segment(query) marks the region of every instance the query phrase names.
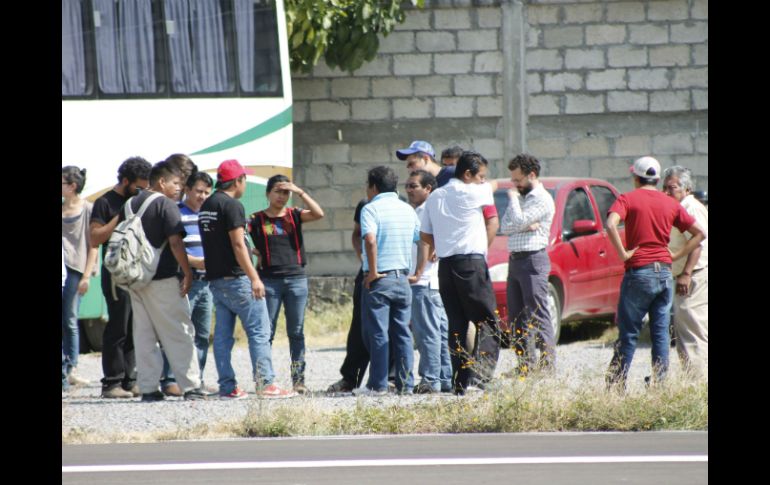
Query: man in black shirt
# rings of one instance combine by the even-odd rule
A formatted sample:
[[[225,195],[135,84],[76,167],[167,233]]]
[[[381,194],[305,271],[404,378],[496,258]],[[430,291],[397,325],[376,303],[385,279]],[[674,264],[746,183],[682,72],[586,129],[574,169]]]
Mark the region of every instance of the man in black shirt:
[[[104,377],[102,381],[102,398],[129,398],[140,395],[134,385],[136,377],[134,345],[132,334],[132,317],[130,297],[127,292],[117,287],[113,287],[110,272],[102,266],[101,285],[108,309],[109,319],[104,331],[102,346],[102,364]],[[90,238],[92,246],[96,247],[107,242],[116,226],[125,201],[147,187],[152,165],[141,157],[131,157],[123,162],[118,169],[118,184],[95,201],[90,221]],[[107,251],[104,244],[102,256]]]

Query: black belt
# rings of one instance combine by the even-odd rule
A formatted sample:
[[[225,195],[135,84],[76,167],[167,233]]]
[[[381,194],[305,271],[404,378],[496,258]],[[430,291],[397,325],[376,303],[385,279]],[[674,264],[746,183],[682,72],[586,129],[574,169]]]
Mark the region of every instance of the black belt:
[[[406,276],[410,275],[408,270],[400,269],[395,269],[393,270],[379,271],[378,274],[388,275],[392,274],[398,277],[399,276]],[[365,272],[364,275],[368,275],[369,272]]]
[[[536,254],[545,250],[544,247],[543,249],[531,251],[513,252],[510,253],[510,258],[516,260],[520,259]]]
[[[482,254],[477,254],[459,254],[441,258],[439,260],[451,262],[453,261],[470,260],[478,259],[483,261],[487,258]]]
[[[205,272],[201,274],[193,273],[193,275],[192,279],[195,280],[205,280],[206,276]]]

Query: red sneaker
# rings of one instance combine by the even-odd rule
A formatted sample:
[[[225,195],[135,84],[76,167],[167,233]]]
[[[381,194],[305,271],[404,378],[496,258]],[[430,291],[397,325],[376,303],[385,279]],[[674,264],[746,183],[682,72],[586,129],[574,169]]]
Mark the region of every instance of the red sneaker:
[[[244,399],[248,397],[248,395],[245,391],[240,388],[236,386],[232,392],[228,394],[220,394],[220,399],[235,400]]]
[[[269,384],[261,389],[257,388],[257,396],[264,398],[288,398],[297,396],[297,392],[279,388],[276,384]]]

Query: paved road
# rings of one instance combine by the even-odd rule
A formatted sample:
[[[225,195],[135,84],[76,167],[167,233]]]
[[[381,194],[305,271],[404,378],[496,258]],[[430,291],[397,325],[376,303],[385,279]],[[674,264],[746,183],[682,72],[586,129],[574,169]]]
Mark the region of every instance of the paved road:
[[[607,483],[650,484],[671,483],[684,484],[705,484],[708,480],[708,432],[657,432],[653,433],[552,433],[386,436],[261,439],[140,444],[70,445],[62,447],[62,484],[143,484],[147,483],[190,484],[204,483],[379,484],[515,483],[538,484],[602,484]]]

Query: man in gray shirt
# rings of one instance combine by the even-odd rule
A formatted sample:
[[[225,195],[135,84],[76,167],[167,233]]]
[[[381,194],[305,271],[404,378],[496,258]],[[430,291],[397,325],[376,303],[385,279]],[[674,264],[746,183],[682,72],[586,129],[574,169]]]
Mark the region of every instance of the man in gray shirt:
[[[514,186],[508,191],[509,205],[502,219],[501,232],[508,235],[509,269],[507,284],[507,301],[514,345],[518,358],[518,374],[524,376],[537,365],[542,369],[552,370],[555,363],[555,339],[548,304],[548,277],[551,267],[546,249],[555,210],[553,199],[539,181],[540,163],[534,156],[521,154],[511,160],[508,166]],[[541,353],[539,363],[535,359],[535,352],[531,340],[532,335]]]

